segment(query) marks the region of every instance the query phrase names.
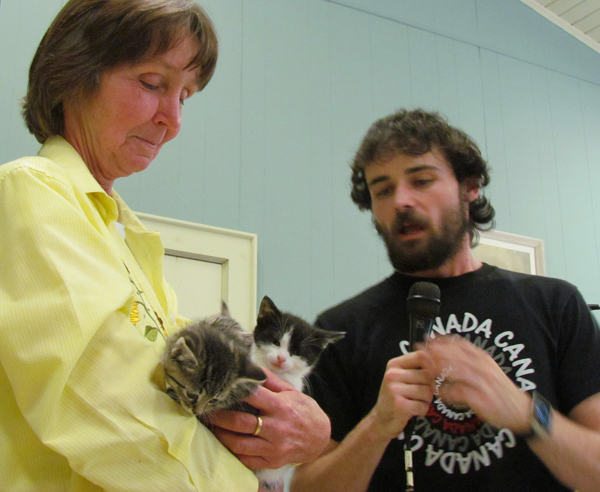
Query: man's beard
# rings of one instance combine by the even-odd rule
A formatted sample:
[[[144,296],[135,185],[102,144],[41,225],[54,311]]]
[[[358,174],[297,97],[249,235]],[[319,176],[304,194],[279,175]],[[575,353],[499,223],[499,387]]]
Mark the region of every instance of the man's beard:
[[[377,231],[384,241],[388,252],[388,256],[395,270],[404,273],[415,273],[438,268],[460,251],[464,243],[465,235],[469,229],[469,223],[466,211],[462,202],[455,208],[446,210],[442,218],[441,230],[433,230],[428,219],[417,214],[411,209],[398,212],[394,221],[391,232],[373,219],[374,224]],[[418,227],[429,231],[429,236],[420,239],[400,241],[397,236],[406,227]]]

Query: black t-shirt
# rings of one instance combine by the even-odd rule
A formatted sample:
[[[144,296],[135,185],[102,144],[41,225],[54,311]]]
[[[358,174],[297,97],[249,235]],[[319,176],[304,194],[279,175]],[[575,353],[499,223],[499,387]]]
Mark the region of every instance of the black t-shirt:
[[[536,390],[547,398],[557,410],[566,415],[577,404],[600,391],[600,333],[584,300],[574,286],[562,280],[514,273],[484,264],[481,269],[458,277],[435,279],[422,279],[397,273],[353,298],[330,309],[318,317],[317,324],[326,329],[346,332],[346,337],[326,350],[310,378],[311,394],[331,418],[333,439],[340,442],[375,405],[388,360],[407,351],[409,328],[406,301],[410,287],[417,281],[426,280],[438,284],[441,294],[441,309],[433,327],[433,334],[455,334],[467,338],[488,352],[514,382],[524,391]],[[555,479],[524,441],[507,429],[497,429],[482,421],[469,409],[455,408],[435,396],[427,416],[417,420],[411,443],[415,473],[415,488],[420,492],[468,492],[561,491],[568,490]],[[390,443],[371,481],[369,492],[401,491],[406,487],[402,435]]]

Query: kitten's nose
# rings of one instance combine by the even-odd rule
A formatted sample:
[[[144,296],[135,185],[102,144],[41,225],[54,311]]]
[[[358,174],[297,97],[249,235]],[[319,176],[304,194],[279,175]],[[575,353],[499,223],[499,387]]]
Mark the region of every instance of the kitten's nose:
[[[287,359],[286,357],[282,355],[278,355],[277,357],[277,361],[272,363],[277,367],[279,367],[281,368],[284,363],[285,363]]]

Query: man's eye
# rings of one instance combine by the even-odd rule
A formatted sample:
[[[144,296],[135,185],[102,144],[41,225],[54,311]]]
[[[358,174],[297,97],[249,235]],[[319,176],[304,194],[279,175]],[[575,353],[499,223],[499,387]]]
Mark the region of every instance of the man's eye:
[[[390,196],[393,192],[393,188],[391,187],[386,187],[376,192],[376,196],[379,197],[383,197]]]
[[[431,179],[417,179],[419,180],[415,180],[414,183],[416,187],[426,187],[430,185],[435,180]]]

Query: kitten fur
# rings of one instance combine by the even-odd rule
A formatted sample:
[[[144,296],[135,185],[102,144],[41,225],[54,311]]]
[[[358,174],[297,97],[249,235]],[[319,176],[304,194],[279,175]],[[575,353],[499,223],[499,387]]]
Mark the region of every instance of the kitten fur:
[[[167,339],[163,362],[167,390],[167,394],[188,411],[199,417],[205,416],[214,410],[234,407],[257,389],[258,385],[266,380],[266,374],[250,360],[252,334],[244,332],[240,325],[230,316],[226,305],[223,303],[221,315],[200,320],[184,328]]]
[[[305,379],[315,366],[323,350],[330,344],[342,338],[345,334],[341,332],[331,332],[313,326],[301,318],[287,312],[281,312],[269,297],[265,296],[261,302],[256,326],[254,332],[254,343],[252,347],[252,358],[255,363],[270,370],[300,391],[304,389]],[[283,491],[283,478],[292,465],[288,465],[278,469],[255,470],[263,489],[271,491]]]
[[[324,349],[331,343],[343,338],[344,333],[324,330],[313,326],[301,318],[287,312],[280,311],[269,297],[265,296],[261,302],[256,326],[253,333],[254,341],[252,348],[252,359],[257,365],[267,368],[302,392],[304,388],[304,381],[314,367]]]

